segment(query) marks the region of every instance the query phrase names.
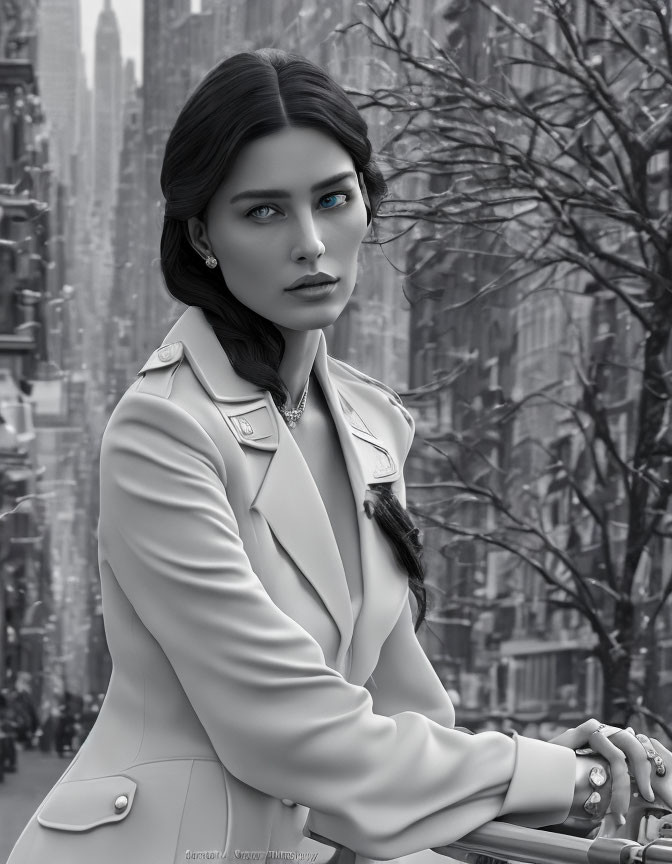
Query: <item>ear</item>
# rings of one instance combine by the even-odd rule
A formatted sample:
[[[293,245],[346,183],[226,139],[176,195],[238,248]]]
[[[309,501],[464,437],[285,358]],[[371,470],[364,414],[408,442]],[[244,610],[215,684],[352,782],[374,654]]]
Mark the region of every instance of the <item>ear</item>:
[[[367,214],[367,225],[370,225],[372,220],[372,213],[370,201],[367,189],[364,180],[362,172],[358,172],[358,181],[360,189],[364,202]]]
[[[188,218],[187,223],[188,231],[191,244],[195,251],[204,258],[211,254],[211,247],[205,224],[200,217],[195,216]]]

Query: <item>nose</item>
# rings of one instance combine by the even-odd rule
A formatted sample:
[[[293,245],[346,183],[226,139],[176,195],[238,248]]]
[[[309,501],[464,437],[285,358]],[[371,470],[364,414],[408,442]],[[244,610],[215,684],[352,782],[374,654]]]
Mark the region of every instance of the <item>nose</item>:
[[[325,251],[325,245],[321,240],[315,226],[312,216],[309,216],[299,222],[297,230],[297,236],[291,254],[293,262],[314,262],[324,255]]]

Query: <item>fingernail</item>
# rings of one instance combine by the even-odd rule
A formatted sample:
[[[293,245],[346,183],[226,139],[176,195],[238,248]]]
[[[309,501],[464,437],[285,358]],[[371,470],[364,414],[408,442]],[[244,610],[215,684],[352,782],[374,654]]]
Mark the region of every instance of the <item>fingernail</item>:
[[[651,802],[655,801],[655,795],[653,792],[652,788],[650,788],[650,791],[647,791],[646,798]]]
[[[619,827],[625,826],[626,820],[625,815],[619,814],[618,819],[618,821]]]

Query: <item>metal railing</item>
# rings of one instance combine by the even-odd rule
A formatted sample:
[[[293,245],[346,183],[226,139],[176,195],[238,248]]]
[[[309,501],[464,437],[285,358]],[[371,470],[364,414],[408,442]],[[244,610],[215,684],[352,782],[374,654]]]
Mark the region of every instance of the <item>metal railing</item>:
[[[669,811],[655,808],[651,810],[640,806],[628,812],[625,830],[637,836],[638,840],[621,837],[599,837],[591,839],[551,830],[540,830],[498,821],[490,822],[448,845],[431,848],[433,852],[470,864],[487,864],[486,860],[480,861],[479,856],[517,864],[672,864],[672,815]],[[333,847],[336,851],[326,864],[354,864],[355,855],[342,847],[339,843],[309,830],[306,836],[324,845]]]
[[[480,855],[528,864],[672,864],[672,837],[658,837],[644,844],[630,839],[610,837],[598,837],[592,840],[574,836],[535,829],[499,822],[491,822],[472,832],[451,845],[433,849],[438,853],[475,863],[475,856]]]

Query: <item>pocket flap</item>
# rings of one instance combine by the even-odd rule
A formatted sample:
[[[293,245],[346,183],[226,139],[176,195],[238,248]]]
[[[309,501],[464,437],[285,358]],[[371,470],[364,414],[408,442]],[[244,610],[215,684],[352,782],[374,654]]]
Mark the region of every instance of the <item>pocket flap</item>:
[[[137,783],[122,774],[100,778],[60,782],[53,790],[37,813],[37,822],[45,827],[69,831],[85,831],[100,825],[123,820],[131,810]]]

